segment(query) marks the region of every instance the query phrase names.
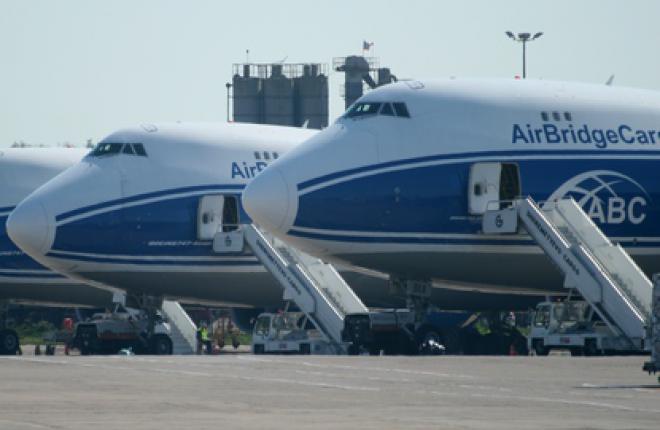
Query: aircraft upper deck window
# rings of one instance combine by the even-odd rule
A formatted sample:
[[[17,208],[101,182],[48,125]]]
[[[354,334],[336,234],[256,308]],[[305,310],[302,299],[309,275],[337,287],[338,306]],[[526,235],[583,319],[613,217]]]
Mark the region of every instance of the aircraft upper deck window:
[[[377,114],[380,107],[382,103],[368,103],[359,103],[355,104],[346,112],[345,117],[350,118],[369,115],[373,115]]]
[[[405,103],[399,102],[394,102],[393,105],[395,111],[397,115],[397,116],[402,117],[410,118],[410,116],[409,112]]]
[[[123,144],[119,143],[99,143],[96,147],[90,154],[92,156],[97,157],[117,154],[121,152]]]

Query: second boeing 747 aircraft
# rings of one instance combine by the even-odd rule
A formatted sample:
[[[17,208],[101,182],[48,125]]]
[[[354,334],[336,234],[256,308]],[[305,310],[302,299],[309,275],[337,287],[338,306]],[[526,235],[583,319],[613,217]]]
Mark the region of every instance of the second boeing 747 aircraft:
[[[12,212],[7,222],[8,234],[24,251],[46,266],[72,277],[103,287],[117,287],[132,293],[187,299],[191,302],[213,301],[228,304],[249,304],[259,306],[271,306],[281,301],[281,293],[253,255],[220,256],[213,253],[212,244],[215,231],[235,228],[246,216],[239,202],[242,190],[250,179],[289,148],[313,135],[313,130],[247,125],[171,124],[167,125],[147,125],[118,131],[105,138],[82,161],[37,190]]]
[[[476,289],[530,287],[552,292],[562,288],[562,276],[527,234],[491,235],[482,233],[482,216],[487,210],[505,208],[514,199],[528,195],[540,202],[572,197],[609,238],[621,244],[648,275],[660,270],[660,93],[598,85],[538,81],[453,79],[441,81],[409,81],[377,88],[358,100],[338,121],[264,170],[245,190],[242,201],[252,219],[278,237],[320,258],[384,272],[403,280],[417,280]]]

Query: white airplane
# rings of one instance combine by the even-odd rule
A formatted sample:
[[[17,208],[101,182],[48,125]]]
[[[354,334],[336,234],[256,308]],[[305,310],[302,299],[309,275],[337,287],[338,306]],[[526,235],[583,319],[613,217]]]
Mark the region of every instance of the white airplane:
[[[598,85],[526,80],[452,80],[402,82],[375,89],[358,100],[339,120],[264,170],[244,191],[243,204],[252,219],[273,234],[303,250],[324,259],[383,272],[403,280],[420,280],[437,285],[472,288],[485,291],[531,288],[550,292],[562,289],[563,277],[528,235],[483,235],[480,217],[491,203],[528,195],[541,202],[572,196],[608,237],[622,245],[647,274],[660,272],[660,93],[650,91]]]
[[[15,206],[34,190],[67,168],[80,161],[89,150],[70,148],[21,148],[0,150],[0,237],[0,305],[11,303],[25,303],[60,306],[82,306],[103,307],[112,303],[112,293],[85,285],[81,282],[69,279],[42,266],[16,247],[6,234],[5,221]],[[13,332],[0,330],[0,353],[13,352],[17,345],[17,338]]]
[[[212,251],[212,239],[218,228],[231,229],[246,216],[239,206],[239,196],[246,183],[269,163],[291,147],[311,136],[315,131],[293,128],[214,124],[171,124],[167,125],[147,125],[118,131],[103,139],[92,152],[79,163],[37,190],[12,212],[7,222],[8,234],[18,246],[42,264],[59,272],[104,288],[115,286],[135,293],[188,299],[197,302],[222,300],[225,304],[250,304],[264,306],[281,302],[281,295],[255,257],[250,255],[218,256]]]
[[[240,196],[246,184],[270,163],[295,146],[315,135],[317,131],[284,127],[243,124],[167,124],[143,126],[119,131],[102,140],[94,151],[78,164],[33,193],[13,211],[7,223],[10,237],[26,252],[42,264],[68,276],[102,287],[119,288],[134,296],[146,295],[181,300],[192,303],[217,302],[235,306],[276,307],[282,302],[281,288],[252,254],[222,255],[214,253],[212,243],[216,232],[237,228],[238,224],[251,222],[240,203]],[[406,298],[392,296],[383,277],[368,276],[357,272],[343,274],[367,304],[374,306],[402,306]],[[437,290],[436,299],[451,308],[464,308],[470,306],[506,306],[507,296],[479,297],[462,292]]]

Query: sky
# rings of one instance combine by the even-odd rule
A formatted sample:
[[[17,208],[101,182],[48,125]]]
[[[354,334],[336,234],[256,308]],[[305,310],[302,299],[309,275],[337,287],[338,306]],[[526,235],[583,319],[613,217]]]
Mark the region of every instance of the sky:
[[[510,78],[521,73],[521,46],[507,38],[504,32],[545,32],[542,37],[528,45],[528,78],[604,83],[614,73],[614,85],[660,90],[660,1],[559,0],[545,1],[482,0],[331,1],[291,0],[265,1],[139,0],[0,0],[0,148],[21,140],[33,144],[84,143],[88,138],[96,142],[118,128],[137,124],[176,121],[226,121],[226,82],[231,80],[232,64],[244,62],[248,48],[252,62],[319,62],[332,64],[332,57],[360,54],[363,40],[375,43],[371,53],[401,78],[488,77]],[[340,94],[341,74],[330,73],[331,119],[344,110]]]

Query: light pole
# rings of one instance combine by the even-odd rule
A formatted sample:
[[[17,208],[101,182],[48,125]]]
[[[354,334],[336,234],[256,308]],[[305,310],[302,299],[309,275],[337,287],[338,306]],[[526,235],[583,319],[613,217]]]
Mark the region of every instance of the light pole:
[[[531,33],[518,33],[517,35],[510,31],[504,33],[510,38],[515,41],[521,42],[523,48],[522,53],[523,51],[523,79],[527,78],[526,77],[526,43],[537,39],[543,35],[543,32],[538,32],[532,36]]]
[[[227,117],[227,122],[230,122],[230,98],[231,100],[230,94],[230,90],[232,86],[232,84],[228,82],[224,85],[226,86],[227,94],[227,109],[226,113]]]

